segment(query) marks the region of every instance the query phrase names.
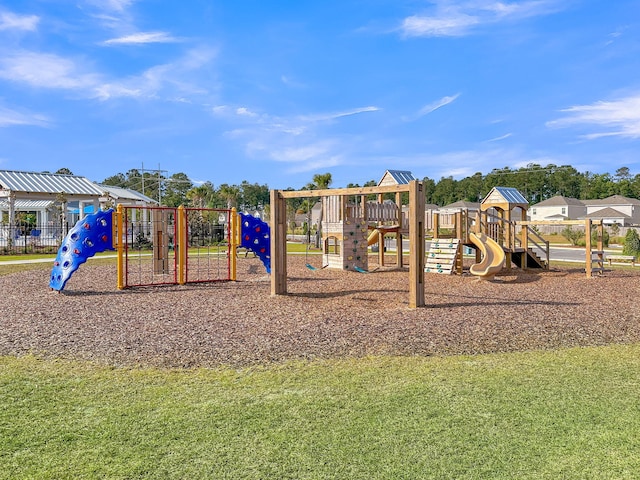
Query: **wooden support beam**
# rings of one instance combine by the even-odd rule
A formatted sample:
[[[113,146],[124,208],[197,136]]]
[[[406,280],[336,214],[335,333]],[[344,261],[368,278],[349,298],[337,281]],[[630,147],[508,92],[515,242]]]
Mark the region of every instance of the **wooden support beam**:
[[[272,190],[270,194],[271,218],[271,236],[270,240],[271,262],[271,295],[279,295],[287,293],[287,270],[286,247],[286,202],[280,191],[276,190]]]
[[[310,190],[292,191],[279,191],[283,199],[297,198],[320,197],[339,195],[360,195],[381,194],[388,193],[405,192],[409,191],[409,185],[401,184],[403,185],[393,185],[370,187],[339,188],[333,189]]]
[[[591,233],[591,226],[592,224],[591,219],[587,218],[585,221],[585,239],[586,261],[585,270],[587,278],[592,278],[592,256]]]
[[[398,208],[398,222],[397,220],[398,229],[396,233],[396,262],[397,268],[403,268],[403,237],[401,233],[403,228],[402,217],[402,192],[396,192],[396,204]]]
[[[433,233],[432,237],[434,240],[439,238],[440,218],[440,214],[436,212],[432,212],[433,228]]]
[[[425,197],[422,183],[418,181],[410,181],[409,186],[409,238],[411,246],[409,265],[409,308],[415,308],[425,306],[424,280],[425,252],[425,233],[424,229],[425,209]]]

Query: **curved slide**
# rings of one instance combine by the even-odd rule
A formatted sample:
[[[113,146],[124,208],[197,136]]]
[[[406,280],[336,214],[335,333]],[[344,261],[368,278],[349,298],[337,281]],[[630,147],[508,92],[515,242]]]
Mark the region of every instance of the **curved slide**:
[[[374,229],[369,235],[367,241],[367,245],[370,246],[377,243],[378,241],[379,235],[379,231],[378,229]]]
[[[470,269],[470,273],[477,276],[482,280],[490,280],[504,267],[505,261],[505,254],[503,248],[496,242],[485,234],[481,233],[475,234],[470,232],[470,239],[480,250],[482,254],[482,260],[478,263],[471,265]]]
[[[64,289],[66,283],[79,266],[97,253],[107,250],[114,250],[113,243],[113,209],[90,214],[78,221],[63,240],[56,257],[52,271],[49,286],[54,290],[60,291]]]
[[[367,242],[368,246],[371,246],[379,241],[381,231],[383,234],[397,232],[399,227],[397,225],[391,226],[381,226],[374,227],[368,237]]]

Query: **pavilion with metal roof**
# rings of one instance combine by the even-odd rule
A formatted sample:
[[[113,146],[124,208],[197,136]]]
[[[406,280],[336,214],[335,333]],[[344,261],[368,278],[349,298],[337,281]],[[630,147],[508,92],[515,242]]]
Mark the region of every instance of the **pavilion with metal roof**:
[[[73,223],[87,213],[96,211],[109,203],[115,205],[119,204],[144,206],[158,204],[154,200],[138,192],[128,189],[97,184],[82,176],[75,175],[20,171],[0,170],[0,220],[3,213],[8,213],[9,226],[14,224],[16,212],[34,212],[37,216],[37,223],[59,220],[53,216],[62,214],[62,222],[66,223],[67,218]],[[57,204],[58,209],[54,208]]]
[[[46,217],[45,212],[52,206],[50,205],[45,209],[33,202],[46,201],[61,204],[61,211],[66,218],[66,210],[69,204],[77,204],[78,210],[83,211],[86,205],[93,205],[97,210],[103,197],[103,192],[96,184],[84,177],[73,175],[20,171],[0,170],[0,199],[6,206],[1,209],[8,212],[9,224],[13,225],[16,211],[28,211],[35,212],[38,216],[38,223],[44,222]]]

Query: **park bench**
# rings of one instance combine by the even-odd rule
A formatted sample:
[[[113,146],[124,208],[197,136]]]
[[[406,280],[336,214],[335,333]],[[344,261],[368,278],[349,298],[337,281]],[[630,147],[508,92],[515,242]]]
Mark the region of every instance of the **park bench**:
[[[635,256],[627,255],[607,255],[607,259],[609,263],[609,267],[610,265],[611,267],[612,261],[618,261],[631,262],[632,266],[635,266],[636,258]]]

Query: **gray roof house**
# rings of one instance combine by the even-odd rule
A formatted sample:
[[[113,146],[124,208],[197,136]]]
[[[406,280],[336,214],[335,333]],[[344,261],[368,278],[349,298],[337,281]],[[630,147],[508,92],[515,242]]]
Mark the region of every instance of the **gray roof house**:
[[[438,210],[442,213],[452,213],[464,210],[475,211],[480,210],[480,203],[475,202],[463,201],[459,201],[443,206]]]
[[[574,198],[558,195],[531,206],[528,211],[529,220],[555,220],[559,221],[564,220],[572,220],[583,219],[587,214],[587,206],[581,201]]]
[[[635,225],[640,225],[640,200],[629,198],[619,195],[614,195],[604,199],[588,200],[584,201],[587,210],[586,214],[589,218],[598,219],[602,219],[605,224],[618,224],[622,226]]]
[[[631,217],[621,212],[610,207],[606,207],[587,215],[587,218],[594,220],[602,220],[604,225],[610,225],[617,224],[623,226],[631,224]]]

